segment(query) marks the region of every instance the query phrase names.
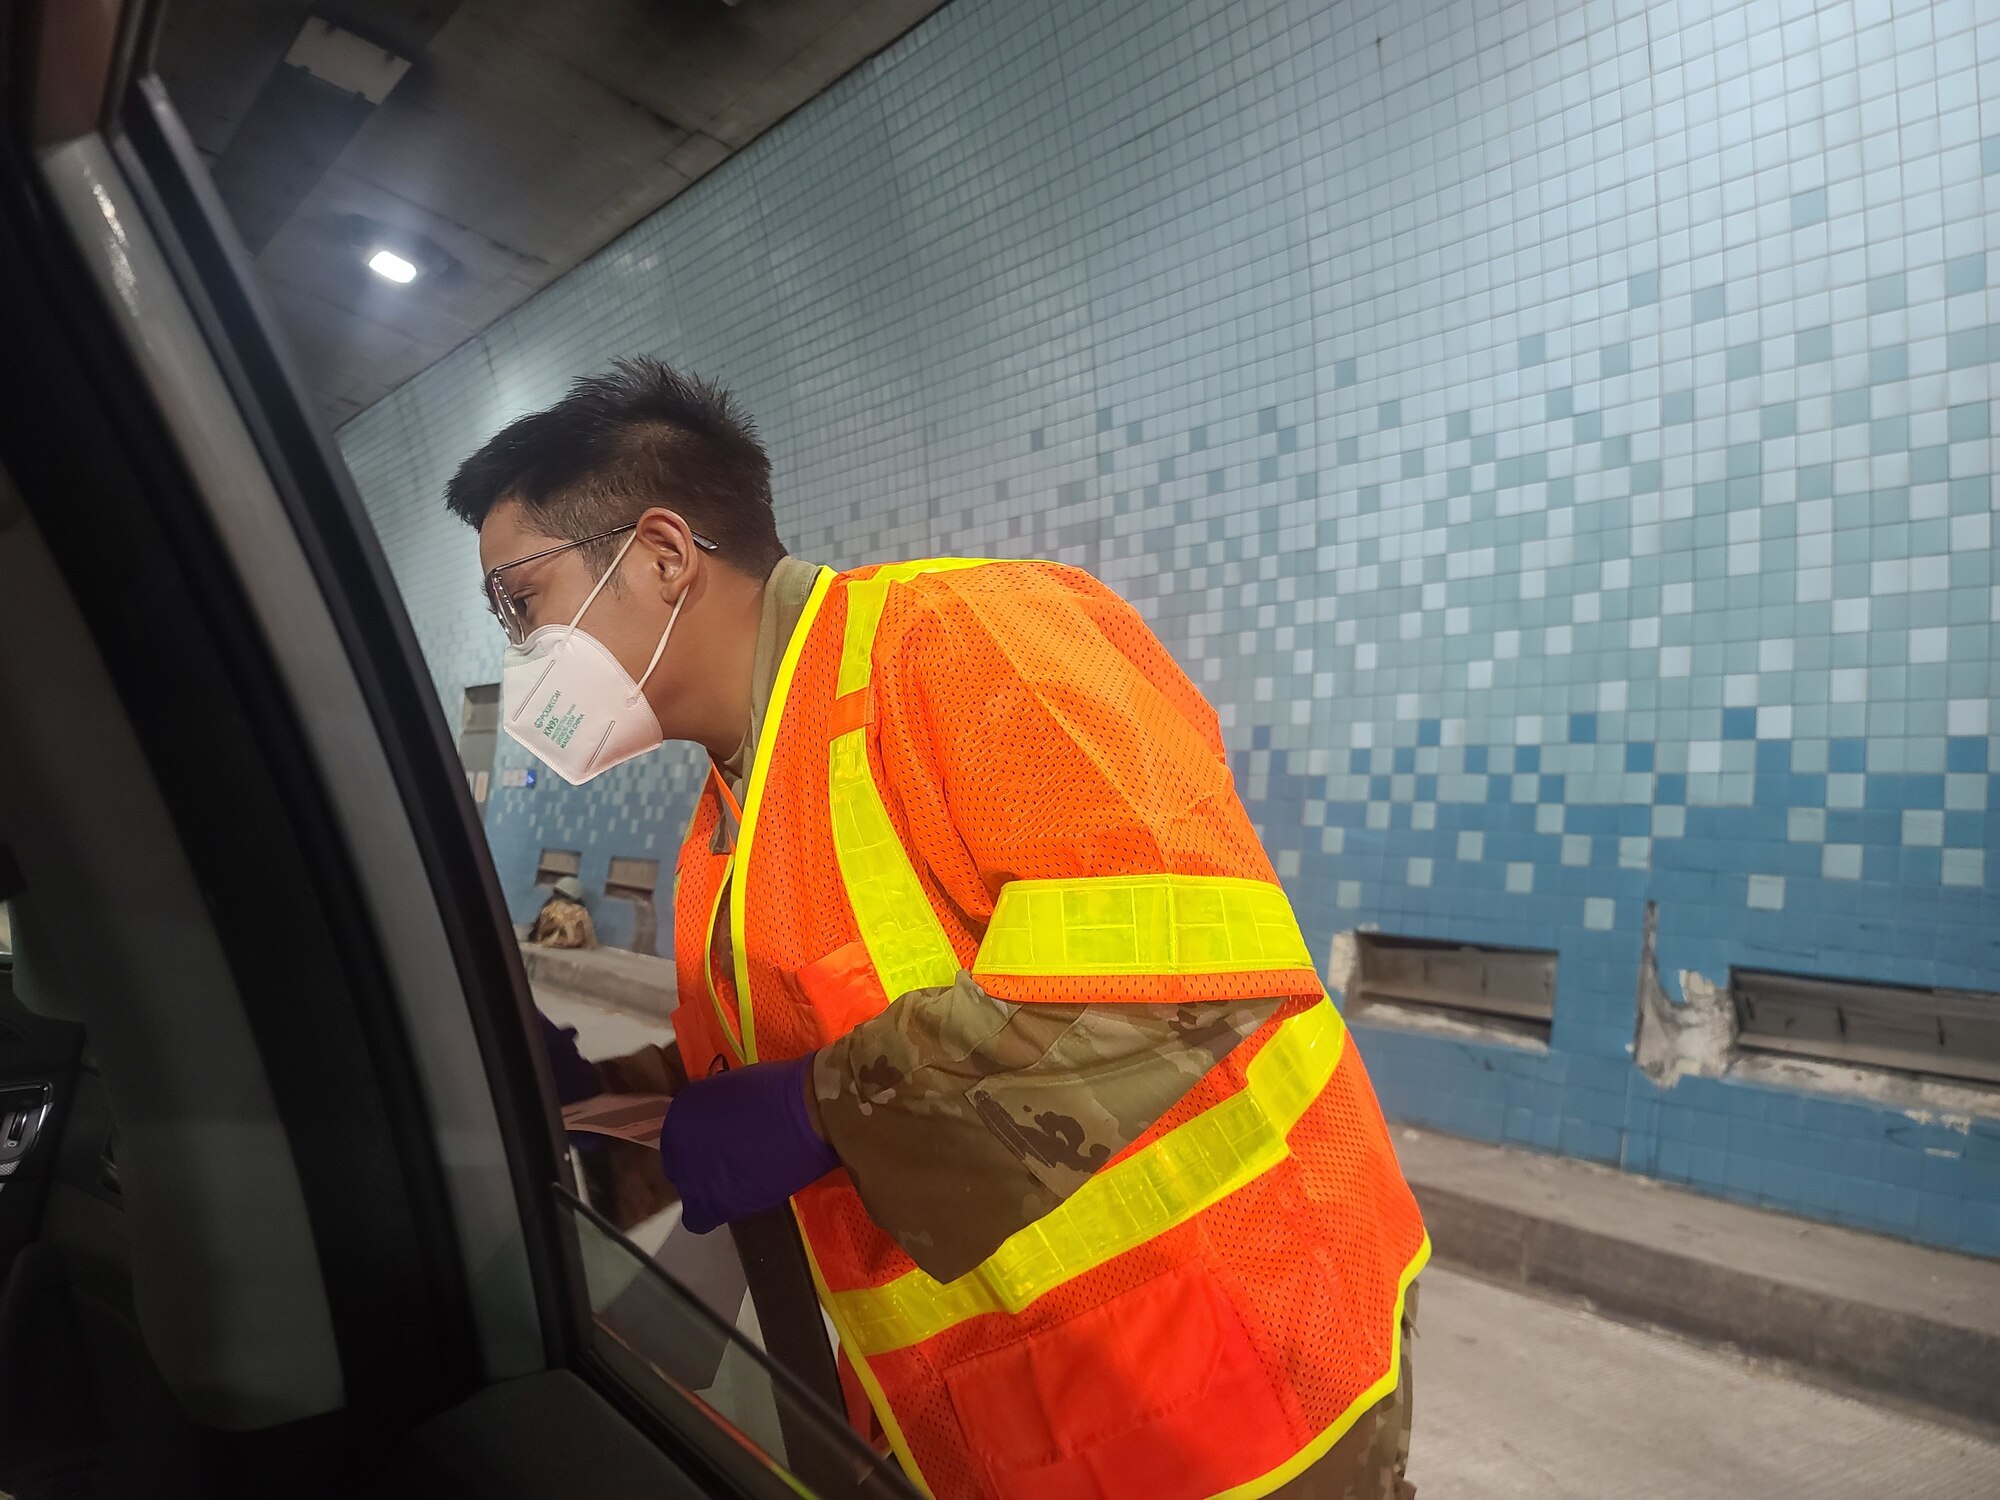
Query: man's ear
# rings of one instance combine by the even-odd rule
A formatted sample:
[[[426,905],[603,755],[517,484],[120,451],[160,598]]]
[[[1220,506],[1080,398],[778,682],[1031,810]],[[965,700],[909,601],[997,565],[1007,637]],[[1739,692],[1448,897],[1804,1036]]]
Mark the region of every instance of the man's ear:
[[[671,603],[695,584],[703,559],[685,519],[665,507],[653,507],[643,514],[637,524],[637,546],[642,549],[650,582],[663,601]]]

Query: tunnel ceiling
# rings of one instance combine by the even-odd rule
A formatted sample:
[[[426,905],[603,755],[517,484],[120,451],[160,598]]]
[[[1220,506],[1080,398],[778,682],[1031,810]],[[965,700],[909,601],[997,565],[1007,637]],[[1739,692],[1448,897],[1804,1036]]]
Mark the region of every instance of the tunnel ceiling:
[[[943,0],[388,0],[309,4],[286,0],[175,0],[161,34],[157,69],[233,213],[324,417],[336,426],[490,324],[684,189],[927,15]],[[365,260],[379,244],[418,266],[417,282],[399,287],[368,270]]]

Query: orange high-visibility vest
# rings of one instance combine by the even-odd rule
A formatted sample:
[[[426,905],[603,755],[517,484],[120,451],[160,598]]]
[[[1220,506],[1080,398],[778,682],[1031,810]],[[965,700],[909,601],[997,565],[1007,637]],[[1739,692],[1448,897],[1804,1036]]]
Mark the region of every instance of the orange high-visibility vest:
[[[1430,1247],[1360,1059],[1322,988],[1291,909],[1233,789],[1214,712],[1131,608],[1085,574],[1052,564],[942,560],[820,574],[781,663],[735,829],[712,779],[683,844],[676,895],[679,1031],[690,1072],[816,1051],[908,991],[951,984],[962,967],[997,998],[1046,1002],[1177,1002],[1282,997],[1281,1008],[1144,1134],[1047,1216],[1012,1236],[973,1272],[941,1285],[874,1224],[844,1170],[831,1173],[793,1199],[824,1305],[886,1437],[915,1481],[940,1500],[1141,1500],[1266,1494],[1305,1470],[1397,1383],[1402,1299]]]

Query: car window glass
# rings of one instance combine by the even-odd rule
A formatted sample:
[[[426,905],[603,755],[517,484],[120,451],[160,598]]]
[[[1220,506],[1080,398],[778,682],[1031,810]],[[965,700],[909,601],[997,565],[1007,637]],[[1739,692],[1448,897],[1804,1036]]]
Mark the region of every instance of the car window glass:
[[[740,1465],[747,1454],[786,1490],[834,1500],[849,1496],[875,1500],[911,1500],[913,1493],[891,1459],[870,1449],[833,1413],[596,1212],[558,1187],[555,1196],[580,1261],[590,1320],[585,1332],[588,1350],[661,1417],[713,1457]],[[691,1406],[712,1420],[692,1420]]]

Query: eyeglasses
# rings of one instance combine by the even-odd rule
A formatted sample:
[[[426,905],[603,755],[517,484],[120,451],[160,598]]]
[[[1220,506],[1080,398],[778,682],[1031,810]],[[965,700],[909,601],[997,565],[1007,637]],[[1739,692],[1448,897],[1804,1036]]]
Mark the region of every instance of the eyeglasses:
[[[512,646],[523,645],[529,633],[528,620],[524,603],[513,595],[503,575],[510,571],[573,549],[593,544],[635,529],[637,523],[629,523],[584,538],[568,542],[495,566],[486,573],[484,583],[489,608],[502,625]],[[718,543],[690,530],[691,539],[706,552],[718,551]]]

